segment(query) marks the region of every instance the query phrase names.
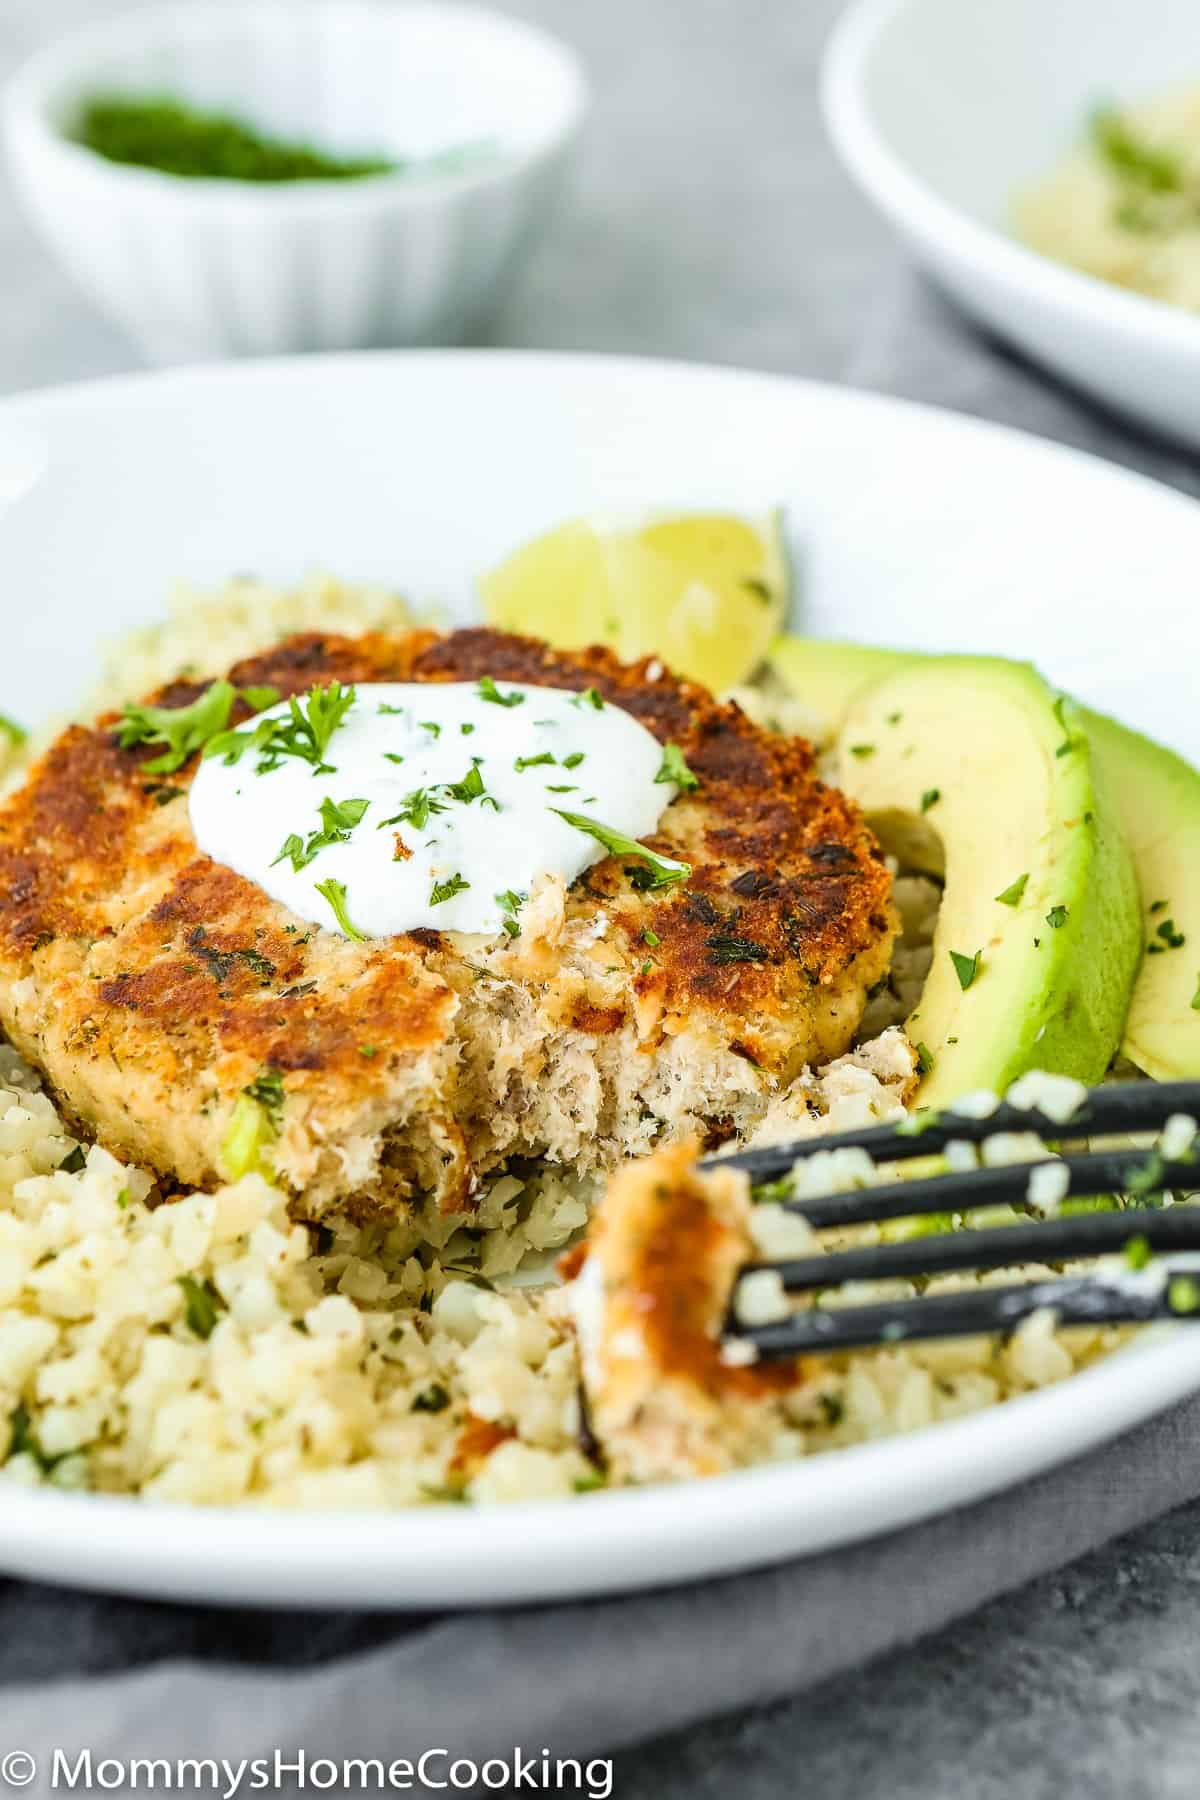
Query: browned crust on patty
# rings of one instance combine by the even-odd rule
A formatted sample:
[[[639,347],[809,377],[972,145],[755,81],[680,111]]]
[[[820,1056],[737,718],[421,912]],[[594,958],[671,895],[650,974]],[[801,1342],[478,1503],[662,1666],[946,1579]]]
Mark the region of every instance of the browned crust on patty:
[[[280,1071],[311,1128],[335,1141],[353,1105],[384,1099],[406,1067],[448,1090],[429,1118],[438,1162],[469,1168],[453,1095],[451,1035],[467,976],[460,943],[433,931],[359,944],[296,919],[253,884],[196,851],[185,800],[198,758],[168,777],[145,772],[162,747],[119,748],[113,717],[63,733],[0,812],[0,1022],[113,1147],[194,1182],[215,1177],[212,1141],[240,1091],[265,1065]],[[236,687],[270,684],[289,696],[325,682],[500,680],[597,691],[635,716],[663,742],[677,742],[702,785],[670,805],[650,846],[694,865],[687,885],[639,892],[640,867],[616,857],[594,864],[568,894],[570,919],[605,913],[647,1050],[704,1018],[754,1066],[786,1077],[812,1054],[844,1049],[861,1010],[861,988],[885,967],[892,933],[888,876],[878,847],[850,802],[816,778],[810,746],[759,730],[741,712],[646,661],[624,666],[604,648],[564,654],[527,639],[475,628],[448,634],[297,635],[229,671]],[[575,989],[564,1025],[598,1038],[621,1029],[626,1010],[610,994]],[[178,680],[154,697],[160,706],[188,705],[208,684]],[[180,1115],[197,1108],[212,1124],[190,1125]],[[814,1038],[811,1003],[825,1001]]]

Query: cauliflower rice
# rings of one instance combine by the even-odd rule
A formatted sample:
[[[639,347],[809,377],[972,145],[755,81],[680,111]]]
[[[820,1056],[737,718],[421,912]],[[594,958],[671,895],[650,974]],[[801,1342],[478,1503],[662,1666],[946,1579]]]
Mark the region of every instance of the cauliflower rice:
[[[1093,276],[1174,306],[1200,312],[1200,85],[1193,84],[1137,105],[1096,115],[1089,137],[1070,153],[1049,176],[1018,197],[1014,210],[1016,232],[1032,249]]]
[[[580,1409],[578,1352],[559,1289],[536,1285],[539,1268],[586,1223],[595,1188],[558,1171],[500,1177],[473,1213],[444,1218],[427,1208],[399,1225],[334,1223],[316,1232],[289,1219],[284,1195],[257,1176],[158,1206],[150,1175],[75,1142],[34,1073],[0,1039],[0,1480],[208,1504],[254,1502],[297,1507],[392,1507],[447,1500],[479,1503],[570,1494],[602,1486]],[[821,1377],[781,1399],[773,1432],[754,1459],[778,1460],[913,1429],[1060,1379],[1115,1346],[1119,1332],[1057,1331],[1039,1316],[1011,1337],[898,1347],[830,1357]],[[92,710],[110,707],[183,674],[213,674],[269,638],[312,626],[405,628],[412,616],[397,596],[317,578],[286,594],[245,577],[214,597],[180,593],[168,624],[141,633],[108,656]],[[896,883],[905,928],[888,989],[873,998],[867,1043],[823,1070],[807,1072],[768,1111],[760,1135],[829,1131],[899,1117],[912,1054],[896,1026],[924,977],[938,892],[931,882]],[[775,1205],[755,1208],[755,1234],[763,1254],[786,1254],[810,1229]],[[803,1179],[834,1187],[876,1179],[869,1161],[839,1152],[809,1162]],[[9,750],[6,774],[15,776],[37,743]],[[778,1300],[761,1282],[758,1310]]]

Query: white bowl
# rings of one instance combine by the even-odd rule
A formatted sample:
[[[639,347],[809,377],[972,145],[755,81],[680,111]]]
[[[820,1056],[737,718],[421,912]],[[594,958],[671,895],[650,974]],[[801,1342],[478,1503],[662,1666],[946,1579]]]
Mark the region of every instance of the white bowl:
[[[1057,684],[1200,757],[1194,671],[1200,649],[1194,573],[1200,561],[1200,507],[1182,495],[1094,459],[981,423],[857,392],[741,372],[609,358],[439,352],[289,360],[143,375],[0,402],[0,591],[13,622],[0,657],[0,710],[30,723],[69,704],[96,675],[97,641],[161,616],[164,595],[180,575],[207,586],[242,568],[283,583],[318,565],[438,604],[462,622],[478,617],[474,578],[517,544],[563,518],[721,505],[756,513],[780,504],[802,578],[804,622],[814,634],[1034,657]],[[893,1530],[1018,1482],[1092,1448],[1200,1387],[1200,1326],[1151,1332],[1069,1380],[927,1429],[706,1481],[482,1508],[452,1506],[358,1513],[179,1505],[30,1489],[0,1478],[0,1571],[118,1591],[248,1605],[457,1607],[611,1592],[717,1575]]]
[[[941,283],[986,325],[1094,396],[1163,432],[1200,446],[1200,318],[1066,268],[1026,248],[1011,235],[1008,222],[1013,193],[1048,171],[1079,133],[1088,111],[1097,101],[1142,99],[1200,75],[1200,11],[1191,0],[909,0],[859,0],[842,18],[826,52],[822,95],[828,129],[847,168]]]
[[[159,361],[330,348],[454,341],[478,324],[545,217],[587,106],[586,83],[575,55],[539,31],[485,10],[446,4],[376,5],[368,1],[196,0],[145,11],[62,39],[32,58],[13,78],[3,98],[3,128],[16,184],[36,225],[78,282]],[[81,101],[98,92],[168,93],[200,107],[229,111],[274,134],[334,150],[418,158],[465,146],[489,146],[455,172],[399,173],[354,180],[265,184],[181,178],[107,161],[66,137]]]

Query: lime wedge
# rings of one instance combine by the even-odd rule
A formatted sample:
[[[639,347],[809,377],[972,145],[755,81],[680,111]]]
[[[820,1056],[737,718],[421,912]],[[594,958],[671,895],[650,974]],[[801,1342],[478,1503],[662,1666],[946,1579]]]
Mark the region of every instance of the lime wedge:
[[[763,659],[787,612],[789,580],[779,512],[757,523],[732,514],[695,514],[658,517],[630,529],[604,529],[585,520],[571,521],[524,545],[479,582],[486,619],[499,628],[541,638],[558,648],[577,649],[596,642],[606,644],[625,660],[656,655],[671,669],[718,692],[746,679]]]

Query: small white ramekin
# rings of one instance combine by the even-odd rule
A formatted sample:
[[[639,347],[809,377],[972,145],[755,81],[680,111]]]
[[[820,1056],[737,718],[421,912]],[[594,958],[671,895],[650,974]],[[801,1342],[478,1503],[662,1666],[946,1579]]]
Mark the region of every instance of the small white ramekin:
[[[547,215],[587,108],[587,84],[575,54],[542,32],[494,13],[459,4],[376,4],[369,0],[182,0],[74,34],[37,53],[13,77],[2,98],[3,131],[16,186],[38,230],[86,292],[131,333],[151,359],[159,362],[371,346],[454,342],[480,323]],[[418,158],[465,146],[488,146],[453,172],[272,184],[179,178],[106,161],[67,136],[81,102],[96,93],[163,94],[246,118],[263,131],[341,152]]]

